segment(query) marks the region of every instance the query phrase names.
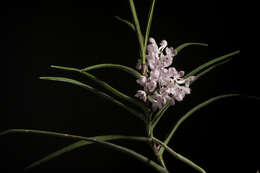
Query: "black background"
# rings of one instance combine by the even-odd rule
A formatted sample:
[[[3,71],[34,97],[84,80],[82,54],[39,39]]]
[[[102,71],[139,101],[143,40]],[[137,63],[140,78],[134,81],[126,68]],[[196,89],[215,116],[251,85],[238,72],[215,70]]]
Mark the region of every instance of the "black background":
[[[2,62],[3,75],[2,85],[8,87],[1,91],[8,96],[2,100],[7,111],[0,115],[0,131],[15,128],[37,129],[75,134],[85,136],[91,136],[111,134],[138,135],[145,135],[143,124],[124,110],[80,88],[67,84],[39,80],[38,77],[53,75],[71,77],[83,81],[84,77],[73,74],[51,69],[49,65],[59,65],[80,68],[101,63],[114,63],[135,67],[139,48],[135,33],[129,28],[115,19],[115,15],[131,20],[131,15],[128,1],[61,1],[32,1],[10,2],[1,6],[1,30],[2,60],[8,60]],[[237,50],[242,52],[238,55],[234,56],[232,61],[211,72],[192,85],[192,94],[186,97],[184,101],[169,109],[155,133],[158,138],[163,139],[168,130],[180,116],[199,103],[216,95],[231,93],[238,93],[259,96],[258,69],[257,61],[258,57],[257,48],[254,44],[257,37],[256,16],[253,5],[238,4],[231,1],[227,2],[214,1],[206,2],[198,1],[194,2],[186,1],[157,1],[151,31],[151,35],[159,42],[163,39],[167,40],[169,45],[175,47],[185,42],[204,42],[209,43],[209,47],[190,47],[185,49],[175,57],[173,65],[179,70],[189,71],[212,58]],[[212,104],[196,113],[183,124],[169,145],[178,152],[188,157],[209,172],[255,172],[260,168],[259,161],[259,140],[259,122],[257,118],[259,114],[259,101],[239,97],[226,99]],[[122,154],[99,145],[92,145],[64,155],[40,166],[29,172],[48,172],[52,171],[69,172],[156,172],[144,164]],[[0,138],[0,155],[2,160],[0,164],[0,172],[22,172],[23,168],[32,162],[56,150],[73,142],[72,140],[45,136],[16,134]],[[133,96],[138,88],[135,79],[120,71],[108,69],[93,71],[93,73],[119,90]],[[197,172],[178,161],[165,153],[166,164],[172,172]],[[138,0],[136,6],[142,28],[144,28],[149,8],[149,0]],[[141,143],[127,143],[122,141],[117,143],[132,148],[141,153],[154,159],[148,146]]]

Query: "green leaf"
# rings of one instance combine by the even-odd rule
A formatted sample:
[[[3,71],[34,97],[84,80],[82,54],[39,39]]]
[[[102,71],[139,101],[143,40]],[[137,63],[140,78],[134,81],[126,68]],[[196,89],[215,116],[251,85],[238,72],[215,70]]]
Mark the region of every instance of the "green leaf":
[[[80,74],[81,70],[76,68],[68,67],[60,66],[52,65],[49,67],[53,68],[67,71],[78,72],[79,72]]]
[[[34,162],[25,168],[26,169],[30,169],[44,163],[62,155],[63,154],[64,154],[71,151],[82,147],[88,145],[93,144],[94,142],[82,140],[67,146],[52,153],[46,156],[41,159]],[[122,139],[122,136],[97,136],[95,137],[91,137],[89,138],[94,139],[102,141],[114,140],[118,139]]]
[[[127,20],[123,19],[118,16],[115,16],[116,19],[126,24],[134,31],[135,31],[135,27],[133,23],[132,23]]]
[[[135,110],[127,106],[121,102],[110,96],[86,84],[80,82],[73,79],[66,78],[62,77],[40,77],[40,79],[47,80],[58,81],[73,84],[83,88],[104,98],[112,102],[125,109],[137,117],[144,121],[144,116]]]
[[[178,54],[182,49],[183,49],[189,46],[195,46],[193,45],[198,46],[208,46],[208,44],[204,43],[189,42],[188,43],[184,43],[179,46],[176,48]]]
[[[133,68],[118,64],[98,64],[96,65],[90,66],[80,70],[82,71],[82,72],[96,69],[107,68],[113,68],[121,70],[126,72],[130,74],[136,78],[138,79],[142,76],[141,75],[139,72],[134,69]]]
[[[89,139],[88,141],[89,141],[106,146],[112,149],[116,150],[134,158],[138,160],[143,162],[156,170],[162,173],[167,173],[167,171],[162,167],[155,162],[144,156],[136,152],[135,151],[122,146],[117,145],[112,143],[98,140]]]
[[[129,2],[132,14],[134,20],[135,26],[137,33],[139,43],[140,47],[140,51],[142,55],[141,54],[142,58],[142,63],[145,64],[145,55],[144,44],[144,40],[141,30],[139,22],[136,11],[135,6],[133,0],[129,0]]]
[[[212,70],[217,67],[230,61],[232,59],[229,59],[222,61],[213,65],[207,69],[197,74],[195,80],[191,82],[191,84],[198,80],[198,79]],[[153,127],[151,128],[155,128],[155,127],[159,121],[160,119],[164,114],[170,106],[170,104],[167,104],[163,106],[161,110],[160,108],[160,112],[159,110],[154,117],[153,122]],[[185,78],[187,78],[186,76]]]
[[[161,173],[168,173],[168,171],[155,162],[144,156],[138,153],[133,150],[129,149],[125,147],[120,146],[112,143],[101,141],[95,141],[95,142],[106,146],[121,152],[126,154],[138,160],[143,162],[153,168]]]
[[[228,60],[223,61],[219,63],[213,65],[207,69],[197,74],[195,80],[194,80],[190,83],[193,83],[199,79],[201,77],[209,72],[217,67],[226,63],[230,61],[232,59],[228,59]]]
[[[81,147],[85,146],[89,144],[90,144],[94,143],[92,142],[82,140],[67,146],[50,154],[43,158],[34,162],[25,168],[25,170],[27,170],[33,168],[42,164],[57,157],[61,156],[61,155]],[[101,138],[100,140],[102,140]]]
[[[217,101],[217,100],[230,97],[238,96],[241,94],[225,94],[227,95],[222,95],[214,97],[206,101],[205,101],[198,105],[194,107],[179,119],[175,125],[174,125],[164,142],[167,145],[178,128],[183,122],[197,111],[211,103]],[[161,148],[159,153],[162,154],[164,152],[164,148]]]
[[[149,13],[148,21],[146,29],[144,44],[144,51],[143,49],[144,53],[143,54],[147,53],[145,52],[146,50],[148,40],[150,32],[151,25],[153,16],[155,1],[156,0],[152,0],[152,2]]]
[[[238,54],[241,51],[234,51],[234,52],[221,56],[217,58],[212,59],[214,60],[208,61],[208,62],[201,65],[183,77],[186,78],[190,76],[197,75],[195,74],[202,70],[206,68],[207,68],[213,64],[227,59],[228,58],[229,58],[234,55]]]
[[[94,88],[86,84],[84,84],[76,80],[68,78],[62,77],[40,77],[40,79],[45,80],[59,81],[61,82],[70,83],[81,87],[87,89],[87,90],[97,94],[103,93]]]
[[[55,136],[60,137],[83,140],[91,143],[95,143],[103,145],[121,152],[126,154],[136,159],[145,163],[156,170],[162,173],[167,173],[167,171],[162,167],[153,161],[146,157],[136,152],[135,151],[122,146],[117,145],[109,142],[102,141],[103,138],[104,140],[104,136],[102,137],[93,137],[93,138],[78,136],[68,134],[53,132],[37,130],[27,129],[11,129],[0,133],[0,135],[5,135],[11,133],[21,133],[38,134]],[[138,141],[149,142],[152,140],[149,138],[143,137],[125,136],[121,136],[122,139],[134,140]],[[39,161],[37,161],[27,167],[26,169],[30,169],[44,162],[39,163]],[[86,145],[82,142],[78,142],[77,145],[75,143],[74,147],[82,145],[80,146]],[[66,150],[74,149],[73,148],[71,144],[70,147],[66,148]],[[114,137],[112,136],[111,136],[107,138]],[[99,139],[96,138],[101,138]]]
[[[65,70],[69,71],[73,71],[78,72],[82,74],[88,78],[95,82],[109,91],[121,99],[122,99],[131,103],[142,109],[146,114],[147,112],[148,114],[149,110],[144,103],[139,100],[133,98],[119,91],[111,86],[105,82],[99,79],[93,75],[85,71],[83,71],[79,69],[66,67],[58,66],[52,66],[54,65],[50,66],[53,68]]]

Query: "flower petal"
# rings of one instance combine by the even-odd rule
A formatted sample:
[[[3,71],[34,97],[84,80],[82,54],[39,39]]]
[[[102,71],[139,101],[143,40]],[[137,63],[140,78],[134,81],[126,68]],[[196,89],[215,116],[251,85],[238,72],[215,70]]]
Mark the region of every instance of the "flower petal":
[[[135,81],[142,86],[146,86],[147,79],[146,76],[141,76],[140,78]]]
[[[146,92],[142,90],[138,90],[135,96],[139,98],[145,102],[146,102],[147,98],[147,96]]]
[[[149,92],[153,92],[155,89],[157,85],[157,82],[155,80],[151,80],[151,81],[146,83],[147,89],[148,87]]]
[[[162,40],[160,44],[159,51],[162,52],[167,45],[167,41],[166,40]]]

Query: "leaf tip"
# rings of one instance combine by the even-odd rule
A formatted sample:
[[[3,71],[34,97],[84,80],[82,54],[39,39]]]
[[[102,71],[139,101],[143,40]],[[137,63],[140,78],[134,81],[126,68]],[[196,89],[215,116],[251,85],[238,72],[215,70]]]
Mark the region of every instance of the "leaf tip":
[[[30,164],[29,166],[28,166],[23,169],[26,173],[31,167]]]
[[[51,68],[56,68],[58,66],[54,65],[50,65]]]
[[[5,136],[3,135],[7,134],[7,131],[2,131],[1,133],[0,131],[0,136]]]
[[[233,53],[237,53],[236,54],[240,53],[240,50],[238,50]]]
[[[27,172],[33,168],[39,165],[40,164],[31,163],[33,164],[31,164],[27,166],[23,169],[25,173],[26,172]]]
[[[240,53],[240,50],[236,50],[236,51],[230,53],[229,56],[232,56]]]

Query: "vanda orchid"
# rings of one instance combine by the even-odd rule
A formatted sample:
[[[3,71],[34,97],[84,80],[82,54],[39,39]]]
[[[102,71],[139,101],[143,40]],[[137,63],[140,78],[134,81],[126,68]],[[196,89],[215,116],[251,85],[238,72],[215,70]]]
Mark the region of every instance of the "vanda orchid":
[[[143,74],[136,82],[141,85],[144,89],[142,90],[138,90],[135,96],[140,98],[145,102],[148,100],[152,105],[152,110],[154,111],[162,108],[165,104],[169,103],[174,106],[175,100],[182,101],[185,95],[190,93],[191,91],[189,87],[191,82],[195,80],[195,76],[191,76],[186,79],[181,78],[184,76],[184,71],[179,72],[173,67],[169,67],[173,63],[173,58],[178,52],[172,47],[168,48],[166,39],[160,43],[160,47],[157,46],[157,44],[153,38],[149,38],[150,43],[147,47],[146,64],[149,64],[145,66],[146,71],[144,76]],[[137,65],[137,69],[141,71],[141,59],[139,59]]]
[[[213,69],[229,61],[231,56],[238,54],[238,50],[213,59],[201,65],[197,68],[186,74],[185,72],[175,68],[175,60],[178,56],[179,52],[188,46],[208,46],[207,44],[190,42],[174,47],[171,47],[166,40],[157,40],[149,35],[152,21],[154,8],[155,4],[155,0],[151,1],[150,11],[145,34],[142,34],[135,7],[134,0],[129,0],[129,3],[133,19],[133,23],[119,17],[115,17],[120,21],[128,25],[136,34],[139,42],[140,52],[140,57],[136,57],[137,60],[136,69],[127,66],[118,64],[98,64],[81,69],[68,67],[56,66],[50,66],[53,68],[77,73],[83,75],[94,83],[107,90],[109,94],[102,91],[82,82],[70,78],[53,76],[43,77],[39,79],[63,82],[75,85],[83,88],[99,96],[108,101],[110,101],[127,111],[137,119],[143,122],[146,132],[146,136],[134,136],[112,135],[90,137],[86,137],[48,131],[28,129],[11,129],[1,132],[0,136],[12,133],[22,133],[43,134],[72,139],[76,142],[46,156],[41,159],[34,162],[24,169],[32,169],[65,153],[90,144],[99,144],[111,148],[128,155],[146,164],[159,172],[164,173],[175,172],[174,170],[170,170],[164,160],[164,151],[167,151],[171,156],[193,168],[195,172],[206,173],[207,169],[200,166],[184,156],[176,152],[172,147],[168,145],[173,136],[180,125],[195,112],[200,109],[215,101],[229,97],[239,96],[241,94],[230,94],[220,95],[209,99],[194,107],[184,115],[176,122],[175,126],[169,128],[169,132],[165,139],[160,140],[154,135],[155,128],[161,118],[166,112],[168,108],[173,107],[178,104],[192,93],[191,87],[192,83]],[[128,95],[121,92],[102,80],[91,74],[89,71],[101,68],[113,68],[128,73],[130,77],[134,77],[139,88],[136,92]],[[120,140],[141,141],[150,148],[156,159],[154,160],[126,147],[113,143],[113,140]],[[130,65],[135,67],[135,64]]]

